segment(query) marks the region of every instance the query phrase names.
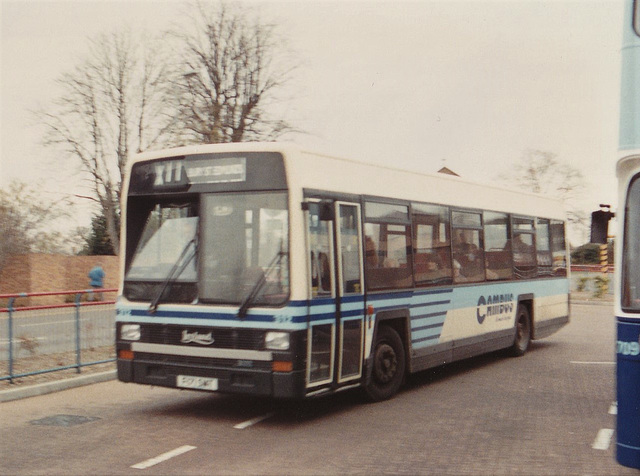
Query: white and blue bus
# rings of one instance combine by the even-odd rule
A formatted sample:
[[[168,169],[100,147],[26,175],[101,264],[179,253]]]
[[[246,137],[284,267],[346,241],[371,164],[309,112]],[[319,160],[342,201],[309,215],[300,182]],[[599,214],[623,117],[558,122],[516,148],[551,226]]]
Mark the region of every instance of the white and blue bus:
[[[569,284],[563,208],[560,202],[544,197],[470,182],[444,174],[429,175],[307,152],[291,145],[272,143],[243,143],[195,146],[138,155],[130,162],[123,189],[120,295],[117,304],[117,368],[120,381],[162,386],[286,398],[315,396],[360,386],[373,401],[389,398],[399,389],[406,374],[500,349],[509,349],[513,355],[523,355],[532,340],[551,335],[569,321]]]
[[[617,323],[617,347],[616,380],[618,410],[617,414],[616,453],[617,461],[623,465],[640,469],[640,93],[640,3],[629,0],[625,5],[623,33],[620,116],[619,157],[617,172],[619,187],[618,210],[618,225],[616,249],[621,251],[616,253],[616,288],[615,311]]]

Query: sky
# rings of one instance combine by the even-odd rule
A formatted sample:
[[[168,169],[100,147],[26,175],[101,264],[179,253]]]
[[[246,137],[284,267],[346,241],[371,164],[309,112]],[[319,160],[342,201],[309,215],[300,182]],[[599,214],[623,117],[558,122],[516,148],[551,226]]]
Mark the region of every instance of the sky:
[[[596,210],[601,202],[616,205],[615,163],[617,156],[618,113],[622,2],[618,0],[525,0],[370,1],[290,1],[242,2],[276,24],[301,63],[287,93],[292,98],[284,111],[289,122],[306,132],[287,139],[318,151],[432,173],[445,166],[470,179],[500,184],[528,150],[545,150],[581,169],[589,186],[583,203],[586,211]],[[182,7],[178,1],[62,1],[0,0],[0,188],[17,178],[34,184],[51,197],[87,193],[86,183],[75,168],[66,163],[64,167],[41,145],[38,127],[29,111],[52,100],[59,91],[55,79],[72,68],[87,51],[87,38],[128,26],[154,33],[168,28]],[[78,219],[88,226],[89,202],[77,199]]]

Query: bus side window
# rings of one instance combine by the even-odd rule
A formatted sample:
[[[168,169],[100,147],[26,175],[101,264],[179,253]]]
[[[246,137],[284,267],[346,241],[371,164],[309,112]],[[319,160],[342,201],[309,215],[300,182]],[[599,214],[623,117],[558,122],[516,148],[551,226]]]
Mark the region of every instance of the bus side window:
[[[316,295],[321,294],[327,294],[331,292],[331,282],[330,275],[329,260],[326,253],[320,252],[316,255],[314,251],[311,252],[312,272],[312,286]]]
[[[483,215],[484,228],[485,252],[486,276],[488,280],[504,280],[513,278],[513,268],[509,220],[509,216],[505,213],[485,212]]]
[[[484,269],[483,254],[481,246],[480,230],[460,229],[455,229],[453,237],[454,280],[456,282],[472,282],[483,281],[485,276]]]
[[[426,204],[412,203],[412,217],[414,234],[413,240],[414,273],[417,286],[452,283],[452,276],[450,226],[450,215],[448,207]]]
[[[564,222],[557,220],[550,220],[550,235],[552,262],[552,274],[555,276],[567,276],[567,271],[566,244],[565,239],[565,226]]]
[[[365,269],[366,287],[370,290],[378,289],[407,288],[412,287],[413,283],[412,273],[411,246],[408,206],[373,202],[365,202]]]
[[[537,263],[535,247],[535,235],[534,220],[530,218],[516,217],[512,217],[512,221],[513,239],[512,243],[515,275],[519,279],[528,279],[536,276],[537,272]]]
[[[332,279],[330,262],[331,248],[329,222],[320,220],[320,212],[318,203],[309,203],[309,221],[308,225],[309,229],[310,265],[312,296],[314,297],[331,295],[332,289]]]
[[[410,249],[409,238],[409,227],[402,225],[390,225],[374,223],[365,223],[365,269],[368,289],[401,288],[411,287],[412,283],[410,259],[408,254]]]
[[[536,221],[536,246],[537,256],[538,276],[548,276],[553,274],[552,269],[552,259],[550,238],[550,221],[547,219],[542,219],[538,218]]]
[[[482,217],[480,213],[461,211],[452,211],[453,238],[452,242],[454,282],[478,282],[485,280],[485,268],[482,231]]]

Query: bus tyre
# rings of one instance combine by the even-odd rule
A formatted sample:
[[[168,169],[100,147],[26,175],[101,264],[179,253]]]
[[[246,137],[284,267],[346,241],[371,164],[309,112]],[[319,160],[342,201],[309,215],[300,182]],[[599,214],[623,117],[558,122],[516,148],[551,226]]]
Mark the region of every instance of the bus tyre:
[[[378,330],[372,357],[372,368],[371,375],[364,388],[367,396],[371,401],[379,401],[387,399],[394,395],[398,390],[403,382],[405,370],[405,353],[403,343],[397,332],[391,326],[381,326]]]
[[[517,309],[516,320],[516,329],[514,342],[510,350],[511,355],[518,357],[524,355],[528,348],[531,340],[531,321],[529,311],[526,305],[519,304]]]

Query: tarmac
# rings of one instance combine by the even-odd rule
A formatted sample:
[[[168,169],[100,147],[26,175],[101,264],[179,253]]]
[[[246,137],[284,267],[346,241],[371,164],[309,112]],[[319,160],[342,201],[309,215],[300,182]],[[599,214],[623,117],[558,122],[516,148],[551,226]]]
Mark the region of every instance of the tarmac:
[[[60,391],[116,379],[116,369],[69,378],[68,378],[32,385],[19,387],[0,391],[0,403],[43,395]],[[594,298],[590,293],[586,293],[571,292],[571,304],[582,304],[611,305],[613,301],[613,296],[608,294],[600,298]]]

